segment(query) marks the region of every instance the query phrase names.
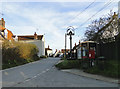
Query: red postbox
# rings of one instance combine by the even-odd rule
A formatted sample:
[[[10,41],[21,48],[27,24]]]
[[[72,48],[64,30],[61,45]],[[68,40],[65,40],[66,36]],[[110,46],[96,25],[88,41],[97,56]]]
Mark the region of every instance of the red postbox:
[[[92,49],[90,49],[89,52],[89,59],[95,59],[95,51]]]

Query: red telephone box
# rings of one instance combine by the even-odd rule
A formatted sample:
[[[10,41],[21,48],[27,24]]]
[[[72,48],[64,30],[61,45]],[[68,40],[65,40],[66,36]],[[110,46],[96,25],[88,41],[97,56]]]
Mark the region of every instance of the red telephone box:
[[[95,59],[95,55],[96,47],[96,43],[93,41],[84,41],[86,42],[82,42],[81,46],[82,44],[82,57],[83,59],[87,58],[91,59]]]

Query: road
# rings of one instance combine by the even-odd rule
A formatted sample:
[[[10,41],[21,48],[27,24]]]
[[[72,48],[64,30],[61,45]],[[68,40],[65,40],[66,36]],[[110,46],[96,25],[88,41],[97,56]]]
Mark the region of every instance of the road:
[[[46,58],[48,59],[43,59],[35,62],[24,65],[9,69],[2,71],[2,81],[3,87],[116,87],[119,85],[112,83],[110,83],[102,81],[89,78],[76,75],[64,72],[64,71],[57,70],[54,66],[59,60],[59,58]]]

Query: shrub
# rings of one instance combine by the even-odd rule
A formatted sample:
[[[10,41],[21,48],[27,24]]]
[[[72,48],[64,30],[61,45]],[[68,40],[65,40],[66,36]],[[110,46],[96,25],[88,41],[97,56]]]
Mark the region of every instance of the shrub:
[[[38,54],[37,56],[38,51],[37,47],[33,44],[24,43],[18,42],[10,42],[6,40],[5,40],[2,45],[2,54],[3,62],[2,60],[3,64],[3,68],[7,67],[7,68],[23,64],[34,61],[39,60]]]
[[[24,59],[30,60],[34,60],[34,56],[38,53],[38,50],[36,46],[32,44],[24,43],[19,43],[21,44],[17,45],[17,47],[19,50],[20,57]]]

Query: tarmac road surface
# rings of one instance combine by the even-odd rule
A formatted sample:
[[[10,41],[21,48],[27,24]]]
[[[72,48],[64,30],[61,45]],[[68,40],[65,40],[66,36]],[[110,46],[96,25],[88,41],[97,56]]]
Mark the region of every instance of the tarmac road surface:
[[[13,68],[7,69],[2,71],[2,86],[5,87],[118,87],[118,84],[106,82],[89,78],[76,75],[62,71],[56,69],[54,65],[61,59],[59,58],[54,58],[50,57],[50,58],[43,59],[32,63],[27,64]]]

